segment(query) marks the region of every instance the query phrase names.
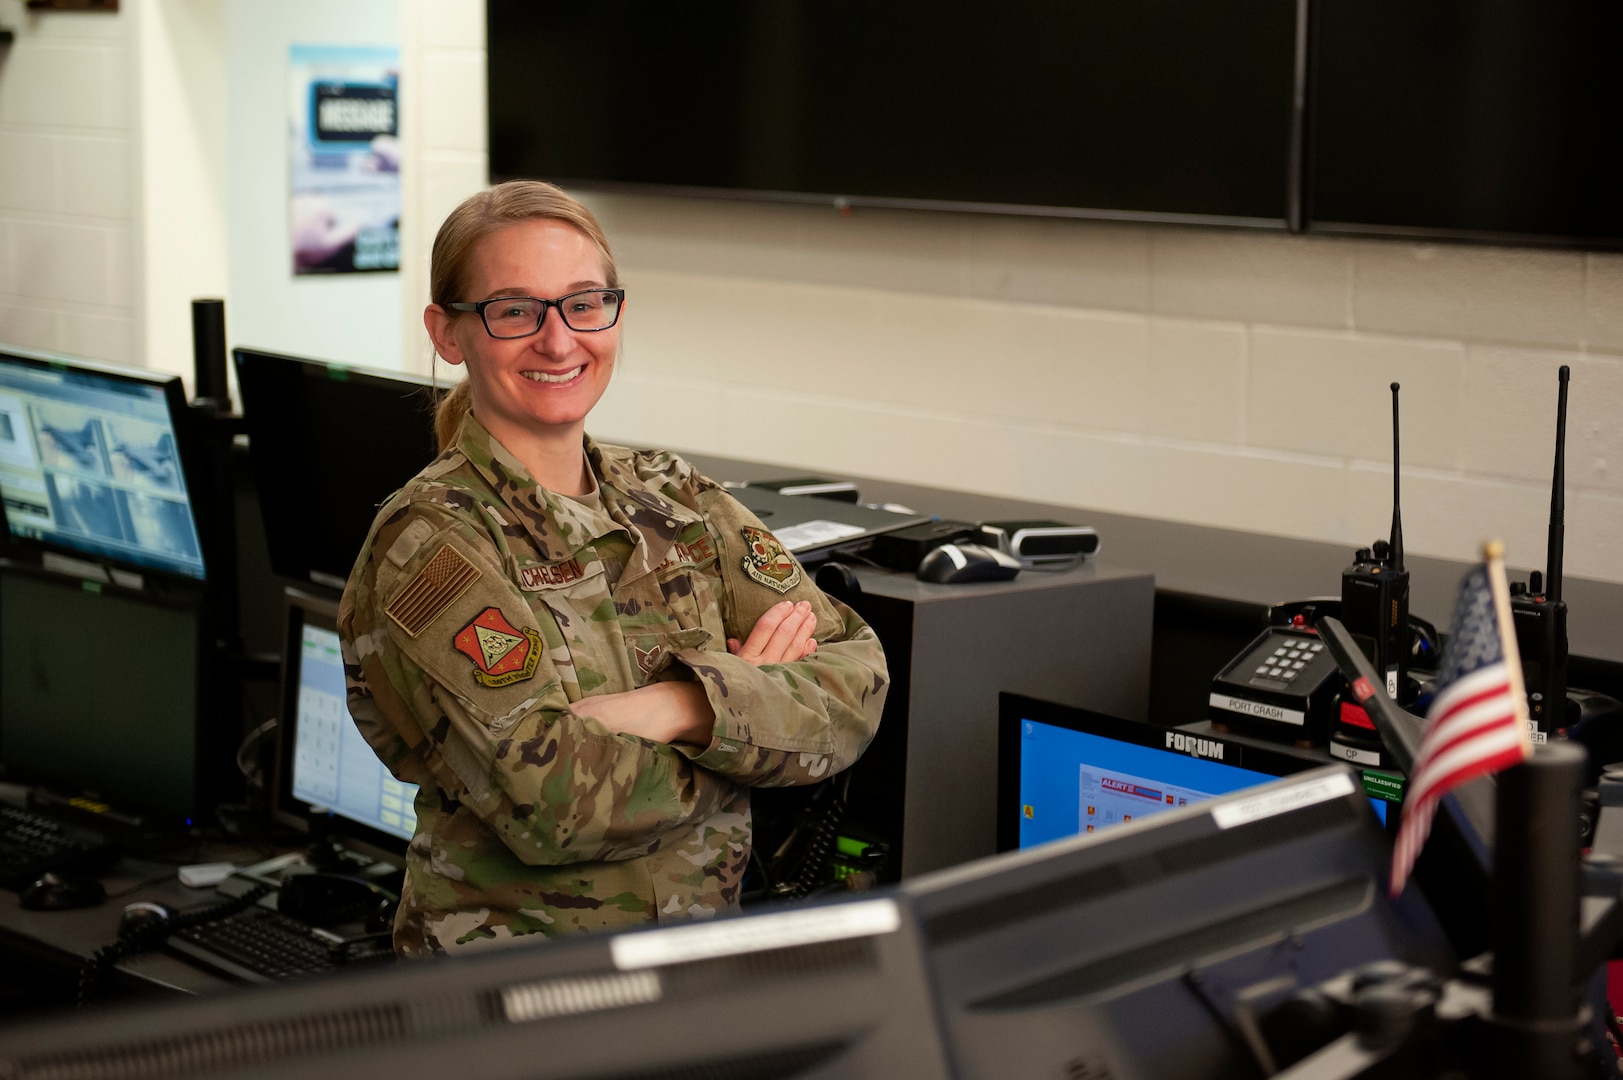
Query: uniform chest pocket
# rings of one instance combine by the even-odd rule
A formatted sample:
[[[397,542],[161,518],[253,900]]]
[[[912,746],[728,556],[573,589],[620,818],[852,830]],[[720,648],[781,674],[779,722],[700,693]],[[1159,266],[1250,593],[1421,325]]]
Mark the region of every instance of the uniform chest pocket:
[[[679,651],[707,648],[714,639],[708,630],[701,628],[680,629],[673,628],[666,631],[651,630],[642,632],[626,632],[625,637],[628,659],[638,675],[639,685],[644,685],[669,666],[671,655]]]
[[[540,625],[545,652],[557,672],[568,700],[574,701],[611,683],[623,682],[626,674],[612,647],[618,635],[613,632],[614,604],[601,562],[571,560],[565,563],[519,569],[515,575]]]
[[[681,567],[656,576],[655,586],[659,592],[656,604],[666,612],[672,625],[683,630],[703,629],[718,641],[726,639],[720,601],[720,586],[709,570],[715,566],[713,561],[708,567]]]

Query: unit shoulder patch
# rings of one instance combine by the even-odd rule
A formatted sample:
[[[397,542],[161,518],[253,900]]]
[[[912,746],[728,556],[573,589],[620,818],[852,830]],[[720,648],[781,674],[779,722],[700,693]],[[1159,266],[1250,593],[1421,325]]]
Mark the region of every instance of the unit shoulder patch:
[[[740,531],[746,546],[740,566],[750,578],[779,593],[786,593],[801,581],[800,566],[769,531],[752,526],[743,526]]]
[[[512,625],[497,607],[486,608],[453,636],[453,644],[456,650],[468,656],[475,665],[474,679],[486,687],[500,687],[532,678],[540,658],[541,640],[538,631],[533,628],[520,629]]]
[[[411,637],[415,638],[425,630],[481,576],[481,571],[448,542],[441,546],[417,574],[385,608],[387,615]]]

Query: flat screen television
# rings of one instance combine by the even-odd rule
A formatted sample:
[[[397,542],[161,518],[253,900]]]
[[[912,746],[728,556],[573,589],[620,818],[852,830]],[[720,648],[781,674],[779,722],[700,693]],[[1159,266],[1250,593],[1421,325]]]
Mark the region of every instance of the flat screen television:
[[[250,467],[262,512],[270,562],[274,573],[298,581],[342,589],[380,505],[438,454],[431,423],[438,392],[430,380],[238,347],[233,351],[249,445]]]
[[[205,579],[205,565],[191,493],[199,489],[190,421],[180,377],[78,359],[70,360],[7,346],[0,350],[0,491],[11,549],[60,552],[90,562],[193,581]]]
[[[1614,134],[1623,120],[1623,87],[1612,74],[1617,42],[1623,38],[1623,8],[1603,0],[1427,0],[1320,0],[1313,5],[1307,219],[1311,231],[1565,242],[1594,246],[1623,246],[1623,201],[1618,198],[1616,178],[1623,169],[1623,147]]]
[[[960,2],[861,3],[851,0],[762,3],[757,0],[632,1],[612,9],[537,7],[522,0],[491,0],[487,7],[489,156],[491,179],[536,178],[577,186],[843,203],[1166,220],[1205,220],[1283,228],[1288,216],[1299,9],[1295,0],[1260,0],[1241,9],[1208,0],[1091,4],[1020,0],[994,7]]]

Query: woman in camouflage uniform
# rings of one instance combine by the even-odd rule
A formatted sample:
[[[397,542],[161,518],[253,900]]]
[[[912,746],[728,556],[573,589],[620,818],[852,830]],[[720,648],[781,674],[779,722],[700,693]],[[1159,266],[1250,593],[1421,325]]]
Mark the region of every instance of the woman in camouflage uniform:
[[[613,373],[624,297],[606,240],[589,210],[550,184],[515,181],[475,195],[452,212],[435,239],[426,325],[440,357],[469,371],[435,418],[443,453],[383,506],[347,585],[340,611],[350,712],[393,775],[418,786],[417,821],[395,933],[397,951],[408,957],[538,933],[553,935],[707,916],[736,906],[751,843],[749,787],[812,783],[851,765],[875,733],[888,681],[879,641],[853,612],[819,592],[758,519],[676,455],[598,444],[585,434],[585,420]]]

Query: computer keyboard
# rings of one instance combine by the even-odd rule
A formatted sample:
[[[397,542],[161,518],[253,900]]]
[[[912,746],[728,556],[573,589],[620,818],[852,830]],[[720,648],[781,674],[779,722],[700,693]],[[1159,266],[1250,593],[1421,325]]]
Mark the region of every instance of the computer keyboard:
[[[70,822],[39,811],[11,806],[0,806],[0,887],[19,891],[47,872],[92,873],[118,860],[123,847],[117,840],[89,827]]]
[[[330,949],[343,939],[267,908],[257,906],[174,932],[165,943],[170,949],[206,967],[244,981],[261,984],[330,973],[339,966]]]

